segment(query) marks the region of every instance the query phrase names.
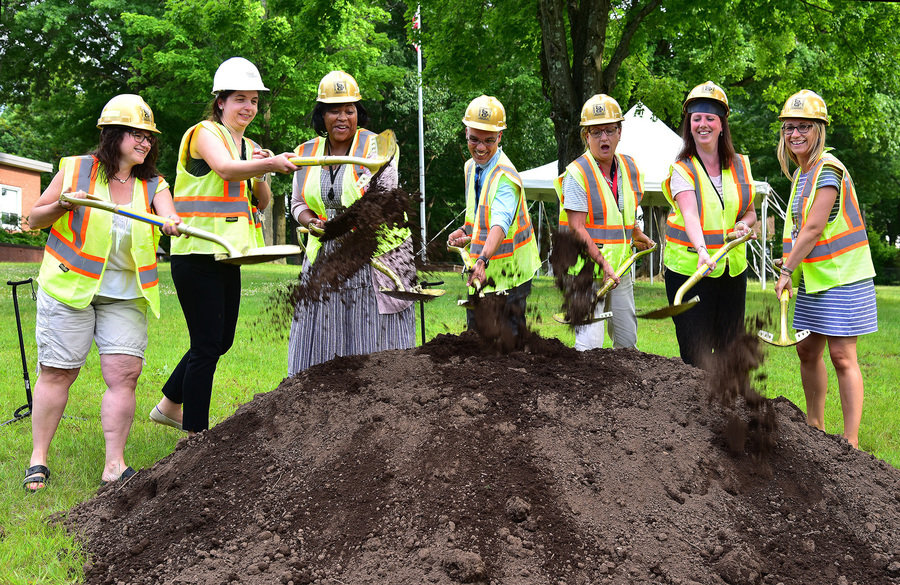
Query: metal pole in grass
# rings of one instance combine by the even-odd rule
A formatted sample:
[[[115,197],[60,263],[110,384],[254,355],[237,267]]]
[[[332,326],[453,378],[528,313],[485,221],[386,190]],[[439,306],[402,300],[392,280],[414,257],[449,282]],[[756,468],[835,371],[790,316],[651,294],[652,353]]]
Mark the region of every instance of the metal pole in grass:
[[[420,312],[421,334],[421,342],[423,346],[426,342],[425,323],[424,304],[424,300],[420,300],[419,303]],[[430,282],[421,282],[420,285],[424,288],[428,288],[434,286],[438,286],[444,284],[444,281],[440,281]]]
[[[8,424],[25,418],[31,415],[32,401],[31,385],[28,370],[23,338],[20,314],[17,296],[17,287],[21,285],[31,284],[32,292],[32,299],[36,300],[32,277],[22,281],[9,281],[6,283],[12,287],[12,294],[16,319],[20,349],[27,404],[24,405],[15,410],[13,418],[1,424],[0,426],[4,426]]]

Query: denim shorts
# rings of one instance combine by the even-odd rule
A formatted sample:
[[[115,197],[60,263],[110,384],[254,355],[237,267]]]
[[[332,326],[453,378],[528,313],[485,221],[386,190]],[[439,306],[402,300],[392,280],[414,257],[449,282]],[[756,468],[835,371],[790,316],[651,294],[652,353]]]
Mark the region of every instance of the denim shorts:
[[[44,366],[62,369],[74,369],[82,367],[93,342],[97,345],[100,354],[122,354],[143,358],[147,345],[147,302],[143,297],[134,299],[117,299],[96,296],[85,309],[75,309],[61,302],[39,289],[37,295],[36,337],[39,363]]]

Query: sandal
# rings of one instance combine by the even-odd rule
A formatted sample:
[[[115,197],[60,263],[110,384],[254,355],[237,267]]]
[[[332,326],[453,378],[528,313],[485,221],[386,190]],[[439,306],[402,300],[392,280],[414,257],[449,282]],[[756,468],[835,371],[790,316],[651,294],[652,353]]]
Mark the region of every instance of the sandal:
[[[127,480],[134,476],[137,472],[132,468],[129,465],[120,475],[116,480],[107,481],[101,480],[100,485],[102,487],[104,487],[111,483],[115,483],[121,481]]]
[[[50,475],[50,470],[44,465],[35,465],[27,469],[25,478],[23,482],[23,488],[32,493],[39,491],[44,488],[31,488],[30,486],[36,484],[44,484],[45,488],[49,481]],[[39,473],[44,476],[40,478]]]

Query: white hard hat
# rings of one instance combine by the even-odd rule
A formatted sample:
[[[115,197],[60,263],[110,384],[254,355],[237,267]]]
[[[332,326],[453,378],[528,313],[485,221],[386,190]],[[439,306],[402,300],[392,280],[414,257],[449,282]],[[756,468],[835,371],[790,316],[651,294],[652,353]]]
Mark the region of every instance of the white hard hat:
[[[232,57],[221,64],[215,73],[212,91],[214,95],[221,91],[232,90],[245,90],[270,91],[264,85],[257,67],[247,59],[240,57]]]

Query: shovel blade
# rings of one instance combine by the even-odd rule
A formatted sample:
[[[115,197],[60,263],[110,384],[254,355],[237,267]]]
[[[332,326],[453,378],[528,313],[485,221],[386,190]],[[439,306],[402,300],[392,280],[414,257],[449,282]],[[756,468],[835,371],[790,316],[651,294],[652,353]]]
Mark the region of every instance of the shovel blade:
[[[379,292],[396,299],[415,302],[417,301],[426,302],[437,298],[445,294],[445,290],[439,289],[399,290],[393,289],[381,288]]]
[[[612,317],[613,313],[611,312],[604,312],[590,318],[579,324],[580,325],[585,325],[595,323],[606,320]],[[554,320],[562,324],[569,325],[571,324],[571,322],[565,313],[558,313],[553,316]]]
[[[758,337],[765,342],[771,345],[779,347],[790,347],[796,345],[811,333],[809,330],[805,330],[797,331],[793,339],[789,337],[786,333],[776,339],[772,333],[760,330],[758,332]]]
[[[217,255],[216,260],[223,263],[235,265],[245,265],[263,263],[281,259],[290,256],[295,256],[303,253],[303,248],[299,246],[289,245],[276,245],[271,246],[252,248],[242,254],[236,255]]]
[[[679,304],[667,306],[662,308],[650,311],[637,315],[639,318],[652,319],[662,319],[678,315],[694,307],[700,300],[698,295],[690,299]]]

